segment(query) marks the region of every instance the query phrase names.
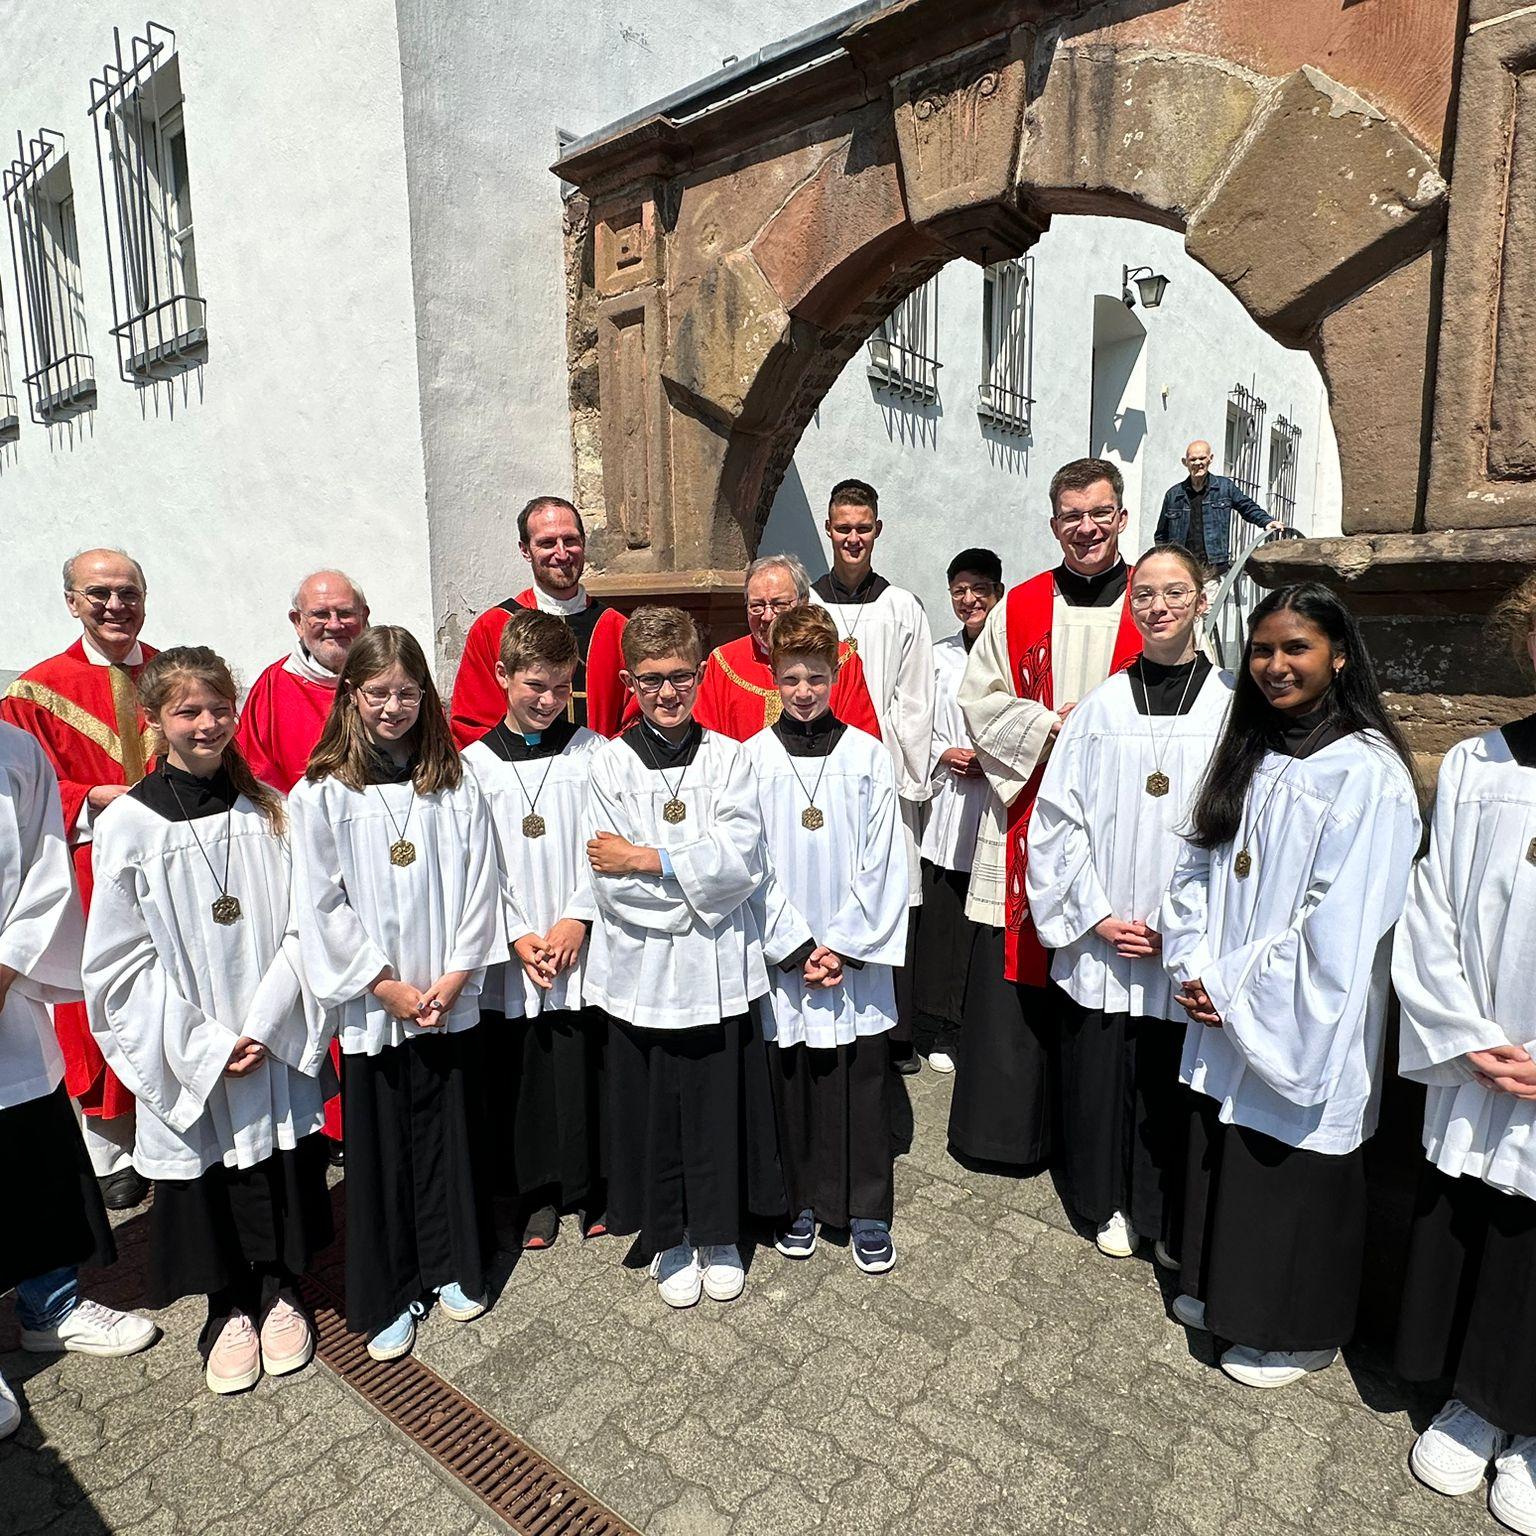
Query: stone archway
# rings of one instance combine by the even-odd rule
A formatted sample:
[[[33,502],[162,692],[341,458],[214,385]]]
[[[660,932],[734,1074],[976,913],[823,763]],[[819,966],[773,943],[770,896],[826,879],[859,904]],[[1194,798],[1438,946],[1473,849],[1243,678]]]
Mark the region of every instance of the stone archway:
[[[1490,303],[1498,298],[1506,229],[1486,210],[1536,163],[1513,132],[1528,111],[1518,90],[1536,50],[1536,16],[1503,0],[1472,0],[1467,55],[1482,73],[1462,90],[1460,116],[1477,124],[1456,172],[1487,201],[1454,221],[1446,250],[1448,133],[1463,22],[1443,0],[1387,0],[1343,12],[1329,0],[1121,0],[1108,4],[898,0],[764,60],[746,73],[578,145],[557,168],[584,193],[590,211],[573,286],[573,334],[584,339],[574,390],[594,403],[576,429],[600,446],[604,523],[592,551],[615,585],[699,586],[748,558],[807,419],[847,359],[902,296],[955,256],[985,263],[1023,252],[1059,212],[1128,214],[1183,231],[1187,252],[1227,283],[1259,325],[1284,343],[1313,349],[1329,386],[1344,486],[1344,539],[1289,549],[1274,575],[1323,574],[1345,585],[1400,593],[1420,551],[1430,559],[1408,584],[1441,582],[1445,553],[1410,536],[1426,528],[1525,524],[1525,533],[1462,544],[1461,590],[1484,594],[1440,608],[1472,617],[1513,558],[1536,562],[1536,459],[1517,408],[1536,405],[1536,370],[1506,345],[1496,367],[1485,317],[1445,276],[1451,262]],[[1524,336],[1523,289],[1494,343]]]

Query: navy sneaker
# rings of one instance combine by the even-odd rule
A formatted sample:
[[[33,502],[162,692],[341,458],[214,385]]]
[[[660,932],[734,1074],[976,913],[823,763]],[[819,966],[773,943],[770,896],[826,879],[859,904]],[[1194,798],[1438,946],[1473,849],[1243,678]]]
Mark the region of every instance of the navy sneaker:
[[[808,1259],[815,1251],[817,1235],[813,1211],[807,1207],[790,1224],[776,1235],[775,1247],[782,1255],[794,1259]]]
[[[865,1274],[879,1274],[890,1270],[896,1262],[896,1255],[888,1223],[867,1219],[855,1219],[850,1226],[851,1248],[856,1266]]]

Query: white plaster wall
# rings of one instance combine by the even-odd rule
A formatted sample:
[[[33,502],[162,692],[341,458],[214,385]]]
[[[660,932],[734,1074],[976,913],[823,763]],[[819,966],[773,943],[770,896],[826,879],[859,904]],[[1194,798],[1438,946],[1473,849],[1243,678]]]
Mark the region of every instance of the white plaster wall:
[[[435,612],[440,663],[458,656],[467,625],[480,610],[526,585],[527,568],[516,550],[514,514],[535,493],[572,494],[561,201],[558,180],[550,174],[558,127],[581,136],[719,69],[726,55],[746,55],[842,9],[826,0],[776,0],[750,7],[699,0],[586,0],[534,8],[491,0],[398,0],[411,204]]]
[[[875,563],[889,579],[920,594],[937,634],[953,628],[943,574],[950,555],[971,544],[996,548],[1012,584],[1060,558],[1048,525],[1047,483],[1059,464],[1089,452],[1094,299],[1120,295],[1122,265],[1151,265],[1172,279],[1160,308],[1135,311],[1148,336],[1137,370],[1144,371],[1145,437],[1135,452],[1141,495],[1132,506],[1131,553],[1149,544],[1165,488],[1185,474],[1179,461],[1191,438],[1208,437],[1221,459],[1228,392],[1240,382],[1268,402],[1266,430],[1282,412],[1301,428],[1296,524],[1306,533],[1337,533],[1341,524],[1338,459],[1321,377],[1309,354],[1284,349],[1263,333],[1224,286],[1185,255],[1178,233],[1121,218],[1058,217],[1034,249],[1033,436],[1020,440],[983,427],[974,411],[981,366],[982,271],[969,263],[955,261],[939,273],[941,400],[934,407],[902,407],[872,387],[863,350],[844,369],[807,430],[770,515],[760,550],[792,549],[806,559],[814,574],[828,567],[822,526],[828,488],[845,475],[862,477],[879,488],[884,529]]]
[[[292,644],[285,614],[295,577],[320,564],[341,564],[367,586],[377,620],[402,622],[429,638],[431,620],[395,15],[392,0],[347,0],[346,6],[290,6],[275,0],[165,0],[152,14],[177,32],[201,290],[208,301],[209,359],[202,370],[144,392],[119,378],[87,84],[112,54],[112,25],[141,30],[145,12],[100,0],[69,0],[68,5],[5,5],[0,63],[0,145],[46,126],[66,133],[76,202],[87,323],[98,383],[98,408],[69,425],[45,430],[22,413],[20,442],[0,452],[0,669],[17,670],[58,649],[77,633],[59,597],[61,560],[83,544],[123,544],[145,564],[151,590],[147,640],[213,644],[246,678]],[[21,393],[20,311],[7,239],[0,270],[14,392]]]

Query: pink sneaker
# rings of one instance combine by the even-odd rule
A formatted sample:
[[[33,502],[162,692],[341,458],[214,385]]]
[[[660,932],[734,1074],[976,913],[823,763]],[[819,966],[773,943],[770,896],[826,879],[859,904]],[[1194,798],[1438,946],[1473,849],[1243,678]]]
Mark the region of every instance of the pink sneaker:
[[[261,1364],[267,1375],[278,1376],[302,1369],[313,1357],[315,1345],[313,1331],[303,1312],[282,1297],[278,1297],[267,1310],[260,1329],[260,1350]]]
[[[261,1351],[256,1329],[251,1319],[242,1312],[236,1311],[227,1319],[216,1338],[208,1358],[205,1376],[208,1387],[217,1394],[229,1394],[245,1390],[253,1386],[260,1377],[262,1369]]]

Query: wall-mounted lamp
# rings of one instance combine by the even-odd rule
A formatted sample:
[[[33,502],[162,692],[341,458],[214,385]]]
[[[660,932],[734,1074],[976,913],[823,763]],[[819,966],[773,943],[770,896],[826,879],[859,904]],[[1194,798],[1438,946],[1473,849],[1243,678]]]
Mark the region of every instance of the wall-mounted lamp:
[[[1134,308],[1138,294],[1144,309],[1158,308],[1169,283],[1168,277],[1154,272],[1150,266],[1131,268],[1123,266],[1123,285],[1122,300],[1128,309]],[[1130,284],[1135,281],[1137,294],[1133,295]]]

